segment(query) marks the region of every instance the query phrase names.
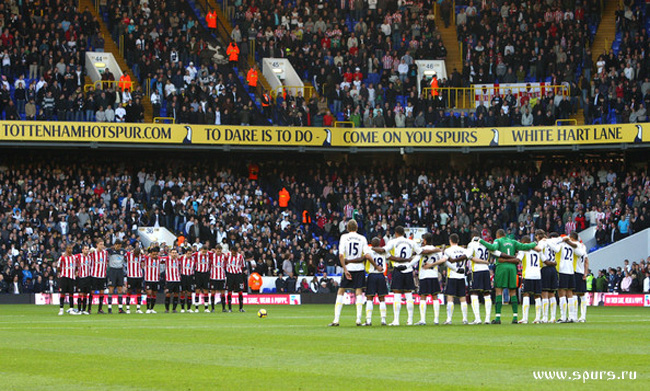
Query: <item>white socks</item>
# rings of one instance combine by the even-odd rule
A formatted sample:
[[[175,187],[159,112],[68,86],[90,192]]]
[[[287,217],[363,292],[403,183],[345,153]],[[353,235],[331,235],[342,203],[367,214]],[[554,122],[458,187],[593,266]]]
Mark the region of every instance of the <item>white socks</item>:
[[[542,299],[538,297],[539,298],[535,298],[535,321],[540,321],[541,317],[542,303]]]
[[[581,297],[580,309],[581,311],[580,316],[580,320],[586,320],[587,306],[587,301],[584,296]]]
[[[489,323],[491,319],[491,315],[492,303],[491,296],[487,295],[488,296],[484,296],[485,304],[486,315],[485,320],[486,323]]]
[[[524,296],[523,299],[523,313],[522,320],[526,322],[528,321],[528,317],[530,304],[530,297],[528,296]]]
[[[362,295],[358,295],[355,302],[356,306],[356,316],[357,314],[356,321],[357,323],[361,323],[364,296]]]
[[[550,317],[549,321],[555,321],[556,317],[557,307],[557,300],[554,296],[549,299],[550,301]]]
[[[439,323],[440,303],[440,302],[437,296],[436,296],[434,297],[433,298],[434,318],[434,323],[437,324]]]
[[[409,292],[405,294],[406,299],[407,315],[408,313],[407,324],[411,325],[413,322],[414,306],[413,293]]]
[[[468,307],[468,306],[466,302],[461,302],[461,310],[464,324],[466,321],[467,323]]]
[[[371,323],[372,318],[373,306],[373,300],[372,298],[368,298],[366,302],[366,323]]]
[[[343,304],[343,295],[337,295],[336,299],[335,308],[335,313],[333,323],[339,323],[340,315],[342,310]]]
[[[572,297],[568,299],[569,307],[569,318],[570,320],[577,321],[578,311],[577,301],[577,297]]]
[[[471,295],[471,305],[474,316],[474,321],[476,322],[480,322],[480,304],[478,295]]]
[[[447,305],[447,317],[446,322],[451,322],[454,310],[454,304],[453,300],[448,300]]]
[[[568,307],[567,298],[563,296],[564,297],[560,297],[559,304],[560,302],[560,320],[566,320],[567,318],[567,311]]]
[[[427,308],[426,301],[426,297],[421,297],[420,300],[419,308],[420,312],[420,322],[426,322],[426,314]]]
[[[386,314],[387,310],[385,301],[381,301],[379,305],[380,309],[380,311],[381,321],[384,322],[386,321]]]
[[[549,304],[549,299],[545,298],[544,298],[540,301],[542,301],[542,321],[546,322],[548,320]]]
[[[400,315],[401,307],[401,301],[402,297],[401,294],[398,294],[394,295],[394,302],[393,306],[394,314],[394,318],[393,323],[395,324],[399,324]]]

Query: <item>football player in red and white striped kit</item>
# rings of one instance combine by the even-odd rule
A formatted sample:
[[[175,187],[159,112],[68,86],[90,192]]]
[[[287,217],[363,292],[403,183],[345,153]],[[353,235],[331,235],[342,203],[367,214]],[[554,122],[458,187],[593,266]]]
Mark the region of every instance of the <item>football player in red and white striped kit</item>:
[[[130,305],[131,295],[136,295],[137,307],[136,313],[143,313],[141,310],[141,304],[143,284],[143,267],[144,257],[141,252],[141,248],[135,248],[133,252],[128,252],[126,256],[127,270],[127,280],[126,305],[126,313],[130,315]]]
[[[92,250],[91,256],[92,260],[92,268],[91,273],[92,281],[92,289],[89,302],[88,311],[89,313],[91,310],[93,295],[93,291],[98,291],[99,297],[99,305],[98,314],[104,314],[104,311],[102,310],[104,298],[104,291],[106,288],[106,279],[108,254],[105,249],[104,240],[99,238],[96,243],[96,248]]]
[[[194,284],[194,278],[195,266],[193,254],[191,252],[191,248],[188,248],[186,252],[181,257],[181,294],[180,299],[181,309],[181,313],[185,313],[185,304],[187,304],[187,311],[191,313],[192,311],[191,307],[193,286]]]
[[[181,259],[176,248],[172,248],[168,256],[161,257],[161,262],[165,263],[165,277],[166,285],[165,308],[165,313],[169,313],[170,302],[173,295],[173,312],[176,313],[176,308],[177,308],[180,289],[181,277],[180,278]]]
[[[232,312],[232,292],[238,292],[239,302],[239,312],[245,312],[243,308],[244,269],[245,265],[244,257],[239,248],[237,243],[231,250],[231,252],[227,259],[226,266],[226,277],[228,293],[228,312]]]
[[[144,281],[147,298],[147,308],[146,313],[157,313],[154,309],[156,302],[159,282],[160,278],[160,270],[161,260],[159,256],[160,248],[156,246],[151,248],[148,255],[144,256],[144,263],[143,267],[144,271]]]
[[[72,253],[73,247],[70,243],[66,247],[65,252],[59,259],[57,265],[57,271],[59,279],[60,297],[60,309],[58,315],[64,315],[64,304],[66,296],[68,296],[69,304],[70,308],[67,312],[71,314],[79,314],[74,308],[73,297],[75,286],[76,264],[76,258]]]
[[[210,285],[211,293],[210,297],[211,301],[211,311],[214,312],[217,291],[219,292],[222,306],[222,312],[226,312],[225,303],[226,305],[226,298],[225,294],[226,282],[225,267],[227,258],[227,254],[222,253],[222,249],[221,245],[217,245],[210,259]],[[206,301],[206,307],[207,305],[207,299]]]
[[[89,299],[91,294],[92,282],[91,274],[92,264],[92,259],[89,252],[89,246],[85,244],[82,247],[82,252],[75,255],[77,272],[77,290],[79,295],[78,300],[78,311],[85,315],[89,315],[89,310],[90,304]]]
[[[209,312],[208,307],[210,299],[210,274],[212,261],[215,254],[209,251],[209,242],[206,242],[199,251],[194,253],[192,256],[194,258],[195,270],[194,280],[195,286],[195,312],[199,312],[199,306],[201,295],[203,296],[205,312]],[[214,302],[211,307],[214,311]]]

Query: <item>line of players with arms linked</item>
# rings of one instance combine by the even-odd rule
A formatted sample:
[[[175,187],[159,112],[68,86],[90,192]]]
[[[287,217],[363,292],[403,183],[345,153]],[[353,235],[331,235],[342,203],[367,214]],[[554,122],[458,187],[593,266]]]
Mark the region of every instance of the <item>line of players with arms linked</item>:
[[[415,282],[414,269],[418,270],[420,305],[420,320],[414,325],[426,325],[427,298],[433,302],[434,324],[439,324],[440,303],[438,299],[441,289],[439,267],[447,267],[447,279],[445,287],[447,317],[444,324],[451,324],[456,298],[460,301],[463,324],[500,324],[504,289],[508,290],[513,312],[512,323],[528,323],[531,296],[536,309],[533,323],[569,323],[586,321],[587,303],[584,299],[578,305],[578,298],[586,292],[586,278],[589,266],[586,249],[575,231],[565,237],[539,230],[535,232],[536,243],[525,237],[520,241],[508,238],[503,230],[498,230],[493,244],[480,239],[478,231],[474,231],[472,240],[466,248],[460,247],[458,234],[450,234],[449,246],[435,247],[430,233],[425,233],[420,244],[406,237],[403,226],[396,227],[394,238],[380,248],[380,238],[373,238],[369,246],[365,237],[357,233],[357,224],[354,219],[347,222],[347,232],[341,236],[339,247],[339,259],[344,272],[336,299],[334,319],[328,326],[339,326],[345,290],[354,289],[356,296],[356,326],[372,326],[373,298],[378,297],[382,325],[387,325],[385,296],[389,293],[384,273],[390,261],[393,267],[390,291],[395,295],[393,307],[394,319],[390,326],[399,326],[403,296],[407,307],[407,325],[413,324]],[[518,283],[517,266],[522,263],[523,318],[518,320]],[[492,300],[492,288],[489,267],[494,262],[495,318],[491,320]],[[470,280],[469,289],[474,321],[468,323],[468,308],[466,300],[466,280]],[[485,305],[485,319],[481,320],[479,299],[482,294]],[[366,320],[362,323],[363,299],[366,303]],[[560,315],[556,322],[557,304],[556,293],[559,298]]]
[[[112,303],[113,295],[117,294],[119,313],[130,313],[131,297],[136,296],[136,313],[143,313],[141,309],[143,293],[146,292],[146,313],[156,313],[155,308],[158,292],[164,276],[165,300],[165,312],[170,312],[170,304],[175,313],[180,300],[181,312],[198,312],[202,300],[205,312],[213,312],[219,294],[223,312],[232,312],[232,294],[237,292],[239,300],[239,311],[244,312],[243,299],[245,260],[238,245],[232,246],[229,252],[223,252],[220,244],[210,251],[208,245],[204,245],[197,251],[190,247],[182,255],[177,248],[163,249],[154,243],[146,252],[138,247],[129,252],[122,248],[122,242],[118,240],[110,248],[106,248],[104,240],[98,239],[94,248],[86,244],[82,245],[80,254],[73,254],[74,245],[69,244],[57,264],[60,290],[59,315],[64,315],[64,304],[67,296],[69,304],[68,313],[74,315],[91,313],[94,295],[99,295],[98,314],[104,314],[103,308],[106,289],[108,287],[107,303],[108,313],[112,313]],[[73,300],[75,290],[78,294],[76,309]],[[195,293],[194,300],[191,293]]]

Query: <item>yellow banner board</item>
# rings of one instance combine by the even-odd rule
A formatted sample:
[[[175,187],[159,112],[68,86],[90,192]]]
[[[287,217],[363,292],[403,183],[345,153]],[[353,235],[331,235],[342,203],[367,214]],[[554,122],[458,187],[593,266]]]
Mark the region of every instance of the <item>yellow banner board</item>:
[[[317,147],[420,147],[424,148],[439,147],[498,147],[609,144],[650,142],[650,126],[646,124],[628,124],[573,126],[445,129],[447,128],[341,128],[250,126],[211,126],[203,125],[66,122],[0,121],[0,142],[87,142],[216,145],[249,146],[274,146],[279,147],[294,146]]]

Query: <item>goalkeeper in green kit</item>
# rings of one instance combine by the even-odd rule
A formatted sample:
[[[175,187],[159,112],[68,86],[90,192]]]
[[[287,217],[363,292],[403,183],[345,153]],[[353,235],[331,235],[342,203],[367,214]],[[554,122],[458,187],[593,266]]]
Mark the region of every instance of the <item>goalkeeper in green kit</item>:
[[[516,258],[501,258],[497,257],[494,279],[495,295],[495,318],[491,324],[501,324],[502,294],[504,288],[509,289],[513,312],[513,324],[518,323],[517,314],[518,308],[517,285],[517,264],[520,260]],[[512,239],[507,238],[504,229],[499,229],[496,233],[497,237],[492,244],[481,239],[475,238],[472,240],[477,240],[490,251],[493,251],[514,257],[517,251],[527,251],[535,248],[537,244],[535,243],[524,244]]]

